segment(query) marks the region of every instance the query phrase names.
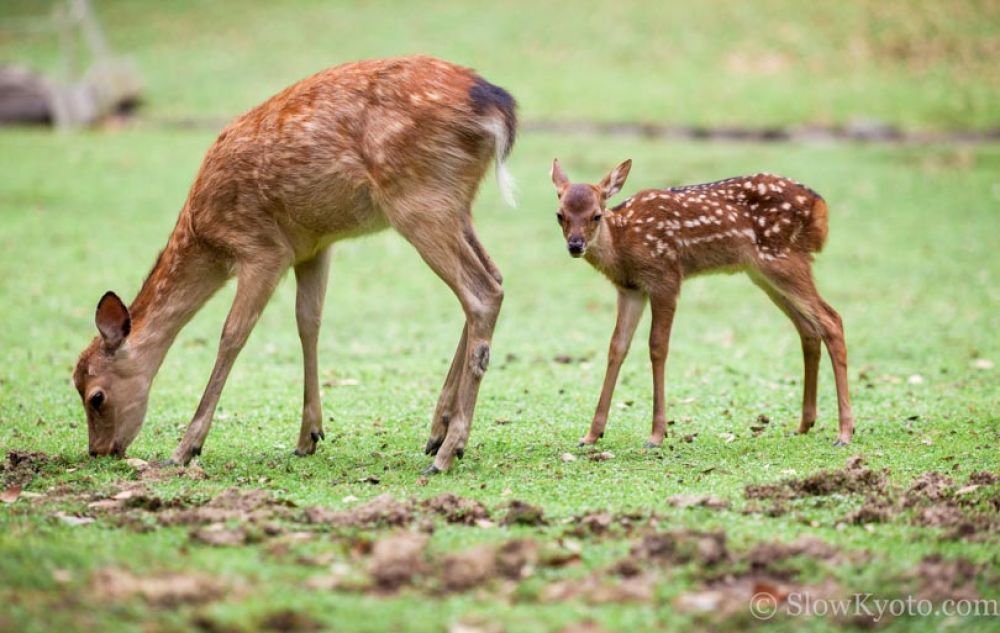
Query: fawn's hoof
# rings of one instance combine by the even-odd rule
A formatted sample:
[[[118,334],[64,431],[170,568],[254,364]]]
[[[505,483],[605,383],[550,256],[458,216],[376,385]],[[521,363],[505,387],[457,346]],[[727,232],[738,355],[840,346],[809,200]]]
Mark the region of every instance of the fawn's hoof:
[[[293,454],[298,457],[306,457],[311,455],[315,453],[315,446],[311,449],[306,449],[298,448],[294,449]]]
[[[844,447],[848,446],[850,442],[848,441],[844,441],[840,439],[837,439],[833,444],[834,447]]]
[[[644,443],[643,448],[649,449],[660,448],[662,444],[658,443],[655,443],[651,441],[648,440]]]
[[[442,472],[437,466],[432,463],[422,471],[422,475],[433,475],[438,474]]]
[[[423,452],[427,455],[436,455],[444,440],[444,438],[437,439],[432,438],[427,441]]]

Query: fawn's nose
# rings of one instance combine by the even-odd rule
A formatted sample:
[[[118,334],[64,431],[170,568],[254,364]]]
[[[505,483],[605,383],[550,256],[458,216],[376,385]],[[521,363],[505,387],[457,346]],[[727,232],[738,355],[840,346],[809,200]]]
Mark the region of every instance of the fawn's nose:
[[[578,257],[583,254],[585,246],[585,240],[581,237],[571,237],[567,242],[568,250],[571,256]]]

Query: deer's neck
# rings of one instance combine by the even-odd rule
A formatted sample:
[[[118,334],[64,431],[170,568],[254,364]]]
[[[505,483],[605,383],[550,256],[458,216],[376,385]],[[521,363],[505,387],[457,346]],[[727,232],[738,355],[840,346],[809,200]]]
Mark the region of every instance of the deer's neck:
[[[224,283],[227,277],[224,266],[217,255],[196,238],[179,222],[167,245],[161,253],[130,307],[132,331],[129,338],[139,370],[152,380],[177,335],[191,318]]]
[[[613,283],[620,284],[623,273],[616,244],[615,228],[612,221],[607,218],[609,214],[605,214],[601,221],[602,224],[593,241],[588,247],[584,257],[588,262],[608,277]]]

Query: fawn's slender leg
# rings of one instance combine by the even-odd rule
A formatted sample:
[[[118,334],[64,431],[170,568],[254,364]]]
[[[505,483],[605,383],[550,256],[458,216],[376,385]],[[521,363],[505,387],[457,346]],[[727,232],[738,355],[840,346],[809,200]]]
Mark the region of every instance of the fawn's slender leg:
[[[670,284],[659,292],[650,296],[652,316],[649,345],[652,370],[654,398],[652,431],[646,447],[651,448],[661,446],[664,437],[666,425],[664,383],[665,379],[664,370],[669,348],[669,341],[680,284]]]
[[[412,243],[426,262],[456,294],[466,315],[466,345],[455,392],[452,417],[449,422],[445,438],[437,452],[433,464],[424,472],[440,472],[448,469],[456,455],[462,454],[468,437],[481,380],[488,366],[490,345],[503,297],[502,287],[465,235],[470,229],[466,229],[459,213],[451,216],[448,211],[424,212],[418,209],[410,209],[405,212],[398,208],[390,213],[390,219],[402,235]],[[452,228],[447,220],[451,217],[457,218]]]
[[[604,434],[612,398],[621,366],[629,350],[634,333],[643,313],[647,298],[642,292],[618,288],[617,305],[617,321],[609,347],[607,367],[602,389],[589,432],[580,442],[581,446],[594,444]]]
[[[325,437],[322,424],[322,412],[319,380],[317,347],[329,270],[330,251],[329,247],[320,252],[312,259],[296,265],[294,269],[297,283],[296,306],[296,316],[298,331],[303,353],[304,379],[303,407],[300,432],[295,454],[301,456],[313,454],[319,440]]]
[[[433,455],[437,453],[446,436],[449,423],[453,413],[459,380],[465,365],[463,361],[465,356],[467,343],[468,329],[467,324],[463,329],[461,337],[439,397],[432,420],[431,436],[425,446],[425,454]],[[466,218],[463,227],[463,236],[483,264],[498,283],[502,284],[502,275],[489,256],[475,234],[470,221]],[[456,454],[460,458],[464,455],[464,449],[460,449]]]
[[[854,421],[849,395],[847,371],[847,352],[842,321],[838,313],[822,299],[817,290],[813,280],[809,261],[803,258],[789,258],[780,266],[761,267],[761,270],[771,284],[815,326],[827,347],[833,368],[838,399],[839,425],[838,439],[835,445],[846,445],[852,440]]]
[[[814,323],[793,303],[770,285],[766,279],[750,276],[756,285],[762,288],[776,306],[784,312],[793,323],[800,336],[804,366],[804,381],[801,419],[798,433],[805,434],[811,429],[817,419],[817,385],[822,339]]]
[[[223,329],[216,362],[200,402],[180,444],[173,453],[171,461],[178,464],[186,464],[195,456],[199,455],[210,428],[214,412],[231,368],[287,266],[287,259],[272,259],[243,264],[238,275],[237,291]]]

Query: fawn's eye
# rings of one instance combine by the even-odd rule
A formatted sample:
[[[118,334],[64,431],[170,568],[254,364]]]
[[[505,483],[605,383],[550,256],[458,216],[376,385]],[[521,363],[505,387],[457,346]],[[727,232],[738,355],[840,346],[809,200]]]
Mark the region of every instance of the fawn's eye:
[[[598,213],[594,215],[592,219],[594,222],[598,222],[601,220],[602,216],[600,213]]]
[[[92,409],[99,411],[105,400],[105,395],[103,391],[98,390],[92,393],[88,399],[88,402]]]
[[[559,212],[556,214],[557,220],[560,224],[561,223],[565,220],[564,215],[560,212]]]

